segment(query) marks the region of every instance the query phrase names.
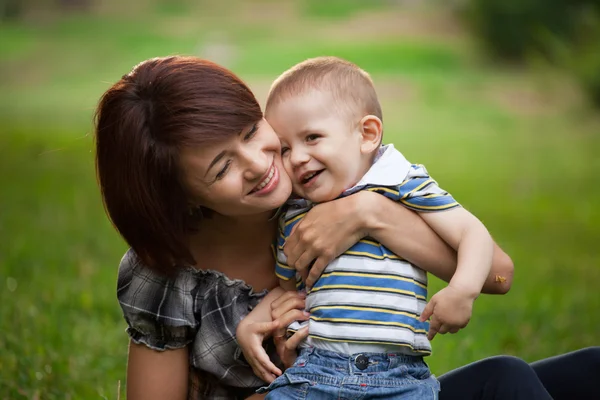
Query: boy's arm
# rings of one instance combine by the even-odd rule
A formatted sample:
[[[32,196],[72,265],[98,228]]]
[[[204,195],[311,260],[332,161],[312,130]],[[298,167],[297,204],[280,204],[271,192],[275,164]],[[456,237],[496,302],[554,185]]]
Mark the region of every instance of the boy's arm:
[[[448,286],[431,297],[419,319],[423,322],[431,317],[428,336],[431,341],[437,333],[455,333],[466,326],[470,320],[472,313],[473,303],[480,293],[490,271],[494,248],[494,244],[487,230],[479,220],[463,208],[455,208],[446,212],[427,214],[422,214],[423,219],[451,246],[458,251],[458,261],[457,270],[451,279]]]
[[[281,279],[280,277],[279,281],[280,287],[281,288],[285,291],[296,291],[296,283],[295,279]]]
[[[458,252],[457,270],[449,281],[449,285],[458,289],[474,298],[480,294],[490,272],[494,250],[494,242],[484,225],[473,215],[462,207],[460,207],[442,212],[420,213],[425,222],[447,243]]]

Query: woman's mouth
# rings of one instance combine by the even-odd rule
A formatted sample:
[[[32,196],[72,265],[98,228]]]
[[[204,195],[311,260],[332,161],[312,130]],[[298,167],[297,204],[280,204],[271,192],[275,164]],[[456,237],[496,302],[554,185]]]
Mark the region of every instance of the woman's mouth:
[[[259,195],[263,195],[271,192],[276,186],[279,180],[279,173],[274,163],[271,166],[271,167],[259,184],[255,186],[249,194],[254,195],[254,194]]]

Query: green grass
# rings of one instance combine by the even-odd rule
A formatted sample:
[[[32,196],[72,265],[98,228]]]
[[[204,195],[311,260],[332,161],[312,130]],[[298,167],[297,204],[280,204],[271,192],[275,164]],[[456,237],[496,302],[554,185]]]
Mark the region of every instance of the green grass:
[[[470,326],[458,335],[437,337],[429,363],[436,375],[486,356],[504,353],[519,355],[529,361],[597,343],[600,297],[595,294],[600,275],[597,241],[600,236],[600,188],[595,184],[600,166],[600,122],[559,77],[542,78],[538,72],[508,71],[500,67],[477,65],[467,43],[449,43],[422,38],[389,38],[349,41],[322,36],[323,29],[341,28],[346,16],[308,21],[302,12],[283,24],[249,20],[241,14],[210,12],[183,1],[174,5],[159,1],[132,19],[107,10],[104,15],[64,16],[46,24],[18,23],[0,25],[0,188],[0,305],[0,398],[85,399],[116,399],[118,381],[124,381],[127,339],[115,294],[117,264],[126,248],[105,217],[95,182],[91,122],[94,105],[105,88],[146,57],[178,53],[191,54],[217,30],[225,31],[237,52],[231,67],[259,91],[281,71],[305,57],[332,53],[353,60],[372,73],[384,106],[386,141],[394,142],[412,161],[426,164],[433,176],[481,219],[514,260],[517,268],[513,290],[504,297],[485,296],[478,300]],[[442,286],[434,279],[432,292]]]

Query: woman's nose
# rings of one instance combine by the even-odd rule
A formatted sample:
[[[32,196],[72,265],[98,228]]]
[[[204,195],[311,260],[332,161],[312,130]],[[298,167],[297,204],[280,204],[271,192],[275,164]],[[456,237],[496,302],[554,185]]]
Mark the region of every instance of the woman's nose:
[[[261,178],[268,170],[273,160],[269,160],[267,153],[255,147],[250,147],[250,146],[240,151],[240,157],[242,160],[244,167],[244,179],[251,181]]]

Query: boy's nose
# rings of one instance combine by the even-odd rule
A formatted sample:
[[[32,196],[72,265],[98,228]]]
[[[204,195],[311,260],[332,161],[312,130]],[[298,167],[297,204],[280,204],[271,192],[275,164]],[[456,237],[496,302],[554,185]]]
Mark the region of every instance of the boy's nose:
[[[291,151],[290,158],[290,160],[293,166],[298,166],[303,164],[309,161],[310,158],[307,152],[300,150],[294,150],[296,151]]]

